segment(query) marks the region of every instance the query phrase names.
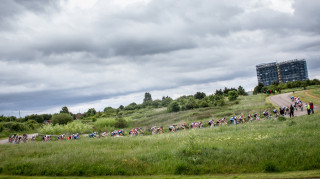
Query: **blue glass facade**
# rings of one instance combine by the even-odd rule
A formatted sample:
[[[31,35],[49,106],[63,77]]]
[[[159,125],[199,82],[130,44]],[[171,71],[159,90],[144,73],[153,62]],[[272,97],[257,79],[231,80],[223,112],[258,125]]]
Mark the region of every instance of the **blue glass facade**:
[[[274,81],[278,81],[279,79],[279,77],[277,71],[277,64],[275,63],[267,63],[269,64],[265,64],[257,65],[256,67],[258,82],[260,82],[267,86],[272,84]]]
[[[279,63],[275,63],[277,62],[272,63],[257,65],[256,67],[258,82],[262,83],[267,86],[272,84],[274,82],[281,82],[285,83],[291,81],[303,81],[307,79],[308,79],[308,73],[307,69],[306,60],[292,60],[283,62]]]
[[[285,83],[291,81],[303,81],[307,79],[308,77],[308,73],[307,69],[306,62],[305,60],[294,60],[290,61],[279,63],[280,71],[281,75],[281,79],[283,83]]]

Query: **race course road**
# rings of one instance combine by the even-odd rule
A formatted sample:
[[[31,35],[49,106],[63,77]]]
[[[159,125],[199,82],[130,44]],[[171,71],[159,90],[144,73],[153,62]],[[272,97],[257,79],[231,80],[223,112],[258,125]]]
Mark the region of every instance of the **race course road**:
[[[0,144],[9,144],[8,139],[9,138],[1,140],[0,139]],[[30,140],[32,136],[37,136],[38,134],[39,133],[35,133],[33,134],[27,134],[28,136],[28,142]],[[9,136],[8,135],[8,137],[9,137]],[[21,142],[22,142],[22,141],[21,140]]]
[[[276,105],[280,107],[278,108],[285,106],[291,106],[289,105],[294,104],[291,99],[290,97],[295,95],[292,93],[285,93],[283,94],[275,95],[270,97],[269,99]],[[298,107],[298,110],[296,110],[295,109],[294,116],[298,116],[307,115],[306,104],[306,102],[304,101],[302,101],[303,105],[303,111],[301,111]],[[314,106],[314,111],[315,111],[319,110],[319,106]],[[278,110],[279,112],[279,109]]]

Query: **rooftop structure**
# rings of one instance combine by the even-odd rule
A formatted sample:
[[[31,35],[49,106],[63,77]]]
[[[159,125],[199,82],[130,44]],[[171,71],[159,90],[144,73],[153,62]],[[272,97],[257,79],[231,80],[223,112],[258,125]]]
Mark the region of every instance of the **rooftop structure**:
[[[295,59],[295,60],[286,61],[278,63],[275,62],[257,65],[256,67],[258,82],[263,84],[267,86],[272,84],[274,82],[281,82],[285,83],[291,81],[303,81],[307,79],[308,79],[308,74],[306,62],[304,59],[300,60]]]

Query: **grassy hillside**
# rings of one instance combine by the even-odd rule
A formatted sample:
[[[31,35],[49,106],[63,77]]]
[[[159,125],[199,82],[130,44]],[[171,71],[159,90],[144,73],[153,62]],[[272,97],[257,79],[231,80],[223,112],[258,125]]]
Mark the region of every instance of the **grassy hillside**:
[[[17,175],[47,175],[52,176],[69,175],[73,176],[118,175],[157,175],[186,174],[190,175],[201,174],[253,173],[260,172],[295,171],[320,169],[320,157],[319,153],[320,143],[320,125],[319,120],[320,114],[310,116],[298,117],[283,122],[272,120],[257,121],[235,126],[233,125],[194,130],[183,131],[153,136],[125,137],[93,139],[84,138],[77,141],[60,141],[44,143],[44,142],[29,143],[17,145],[0,145],[0,170],[2,174]]]
[[[273,108],[271,104],[266,102],[266,95],[261,94],[253,96],[240,96],[238,100],[234,102],[227,102],[226,106],[221,106],[202,108],[171,113],[167,112],[166,108],[147,110],[144,109],[132,114],[127,116],[128,118],[132,119],[131,127],[140,127],[149,128],[155,125],[158,126],[163,126],[166,128],[173,124],[183,124],[184,122],[189,123],[197,121],[202,121],[206,123],[211,119],[217,119],[225,117],[229,119],[231,116],[236,115],[244,114],[245,116],[250,113],[252,114],[256,112],[260,114],[265,110],[271,111]]]

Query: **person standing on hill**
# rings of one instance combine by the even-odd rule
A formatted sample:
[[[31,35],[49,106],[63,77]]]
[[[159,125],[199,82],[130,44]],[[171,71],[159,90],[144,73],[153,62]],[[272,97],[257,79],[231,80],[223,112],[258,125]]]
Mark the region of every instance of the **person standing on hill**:
[[[312,113],[313,115],[314,113],[314,106],[312,102],[310,100],[309,106],[310,104],[310,110]]]
[[[294,117],[294,108],[292,104],[290,106],[290,118],[293,117]]]
[[[311,109],[310,110],[310,105],[308,104],[306,104],[307,111],[308,115],[310,115]]]

